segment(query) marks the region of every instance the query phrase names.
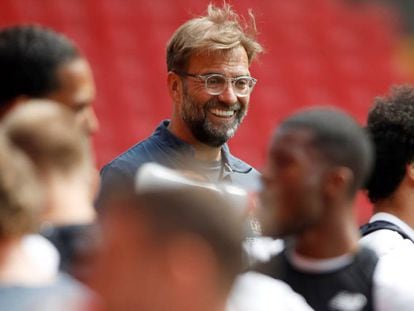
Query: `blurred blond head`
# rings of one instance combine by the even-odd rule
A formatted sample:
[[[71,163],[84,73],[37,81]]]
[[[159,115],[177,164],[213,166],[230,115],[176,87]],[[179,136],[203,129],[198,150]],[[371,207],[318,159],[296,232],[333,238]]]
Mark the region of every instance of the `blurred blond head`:
[[[1,130],[0,135],[0,239],[6,239],[20,237],[36,230],[39,222],[39,217],[42,200],[42,188],[39,183],[32,165],[28,158],[21,152],[9,143]]]
[[[77,219],[85,217],[83,213],[88,210],[86,219],[91,220],[94,214],[92,203],[96,185],[96,179],[88,136],[77,121],[75,116],[69,108],[49,100],[29,100],[15,107],[6,117],[3,122],[5,133],[12,144],[24,152],[33,162],[39,175],[47,188],[47,196],[45,214],[60,210],[63,214],[47,217],[50,221],[65,224],[67,219]]]

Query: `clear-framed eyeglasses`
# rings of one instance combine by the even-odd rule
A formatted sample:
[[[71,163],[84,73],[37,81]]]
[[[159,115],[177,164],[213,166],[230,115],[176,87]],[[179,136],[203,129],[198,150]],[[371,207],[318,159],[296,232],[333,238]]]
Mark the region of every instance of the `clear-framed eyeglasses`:
[[[179,72],[173,71],[180,76],[187,77],[191,77],[202,80],[205,84],[205,88],[208,94],[213,95],[219,95],[223,93],[227,86],[227,83],[231,83],[234,92],[237,97],[245,97],[249,95],[252,91],[254,87],[258,80],[250,76],[241,76],[233,78],[228,78],[221,74],[215,73],[202,75],[198,74],[192,74],[185,72]]]

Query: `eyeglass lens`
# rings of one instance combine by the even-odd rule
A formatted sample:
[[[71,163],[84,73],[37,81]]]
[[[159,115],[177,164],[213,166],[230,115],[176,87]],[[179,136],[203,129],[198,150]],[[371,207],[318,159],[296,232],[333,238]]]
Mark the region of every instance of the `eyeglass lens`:
[[[227,83],[227,79],[220,75],[212,75],[206,79],[206,87],[209,92],[213,94],[220,94],[226,87]],[[247,77],[240,77],[232,80],[231,79],[234,91],[238,95],[248,95],[251,90],[253,86],[253,81]]]

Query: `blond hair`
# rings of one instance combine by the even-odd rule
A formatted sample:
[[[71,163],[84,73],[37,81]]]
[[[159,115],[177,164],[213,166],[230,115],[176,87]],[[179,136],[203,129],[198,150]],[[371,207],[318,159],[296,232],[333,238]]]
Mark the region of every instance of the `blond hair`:
[[[262,46],[256,41],[255,37],[257,33],[254,16],[249,10],[250,23],[239,17],[233,10],[229,4],[225,3],[221,9],[209,3],[206,16],[191,19],[179,27],[172,36],[167,46],[167,65],[168,71],[182,71],[186,70],[189,58],[195,54],[203,52],[211,53],[224,52],[237,47],[242,46],[245,50],[250,64],[257,54],[263,51]]]
[[[72,172],[76,168],[85,165],[89,165],[90,160],[89,143],[88,139],[82,130],[77,124],[73,112],[68,108],[55,102],[47,100],[30,100],[17,107],[7,115],[3,122],[6,135],[15,146],[24,151],[34,163],[37,168],[40,172],[58,172],[64,174]]]
[[[2,131],[0,133],[0,239],[6,239],[21,236],[36,230],[39,223],[40,211],[42,204],[42,189],[31,162],[25,155],[11,144],[4,135]]]

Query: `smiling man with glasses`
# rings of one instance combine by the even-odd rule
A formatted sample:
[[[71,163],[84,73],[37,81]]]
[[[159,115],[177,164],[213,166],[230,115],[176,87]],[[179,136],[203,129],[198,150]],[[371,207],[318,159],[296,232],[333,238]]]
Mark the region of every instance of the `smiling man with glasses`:
[[[146,162],[156,162],[174,169],[193,170],[211,182],[229,182],[250,190],[255,190],[258,186],[258,172],[249,165],[232,155],[226,143],[236,132],[247,113],[250,97],[257,80],[250,75],[249,67],[252,61],[263,49],[254,36],[256,32],[254,18],[250,13],[250,22],[244,23],[227,3],[221,8],[209,5],[205,16],[190,19],[176,30],[169,42],[167,48],[168,90],[173,103],[173,113],[170,120],[164,120],[150,137],[136,145],[105,166],[102,171],[102,195],[113,189],[114,184],[120,184],[133,179],[138,168]]]

